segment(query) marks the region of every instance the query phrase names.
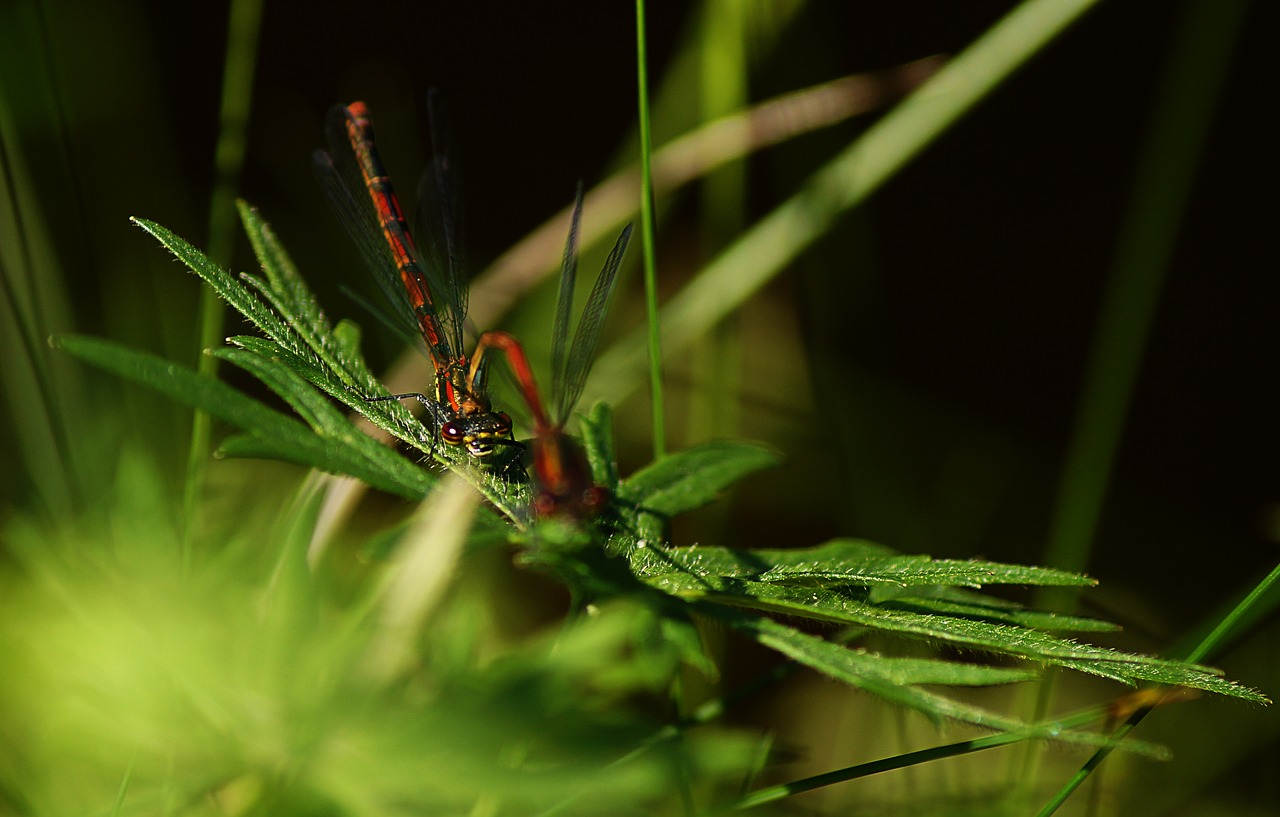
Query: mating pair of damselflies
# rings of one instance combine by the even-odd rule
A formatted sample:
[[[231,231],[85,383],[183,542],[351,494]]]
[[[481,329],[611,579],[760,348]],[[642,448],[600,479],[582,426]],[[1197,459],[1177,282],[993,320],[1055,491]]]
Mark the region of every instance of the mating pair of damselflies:
[[[533,510],[540,516],[595,514],[608,495],[593,482],[581,448],[564,434],[564,426],[582,391],[600,337],[604,314],[630,235],[630,225],[622,231],[589,296],[571,345],[567,340],[577,268],[577,239],[583,200],[578,191],[563,259],[552,347],[552,414],[544,406],[530,363],[519,341],[503,331],[482,333],[469,359],[463,350],[467,295],[459,244],[456,191],[450,157],[443,146],[439,112],[432,110],[433,160],[420,189],[422,249],[415,242],[376,149],[370,114],[362,101],[330,110],[327,127],[331,153],[316,152],[316,171],[335,210],[352,235],[384,291],[401,328],[421,335],[435,369],[435,394],[397,394],[369,400],[416,398],[428,409],[433,433],[450,446],[462,446],[472,458],[487,458],[500,448],[522,446],[514,440],[510,416],[492,408],[486,384],[488,353],[501,351],[529,408],[532,421],[532,464],[537,487]]]

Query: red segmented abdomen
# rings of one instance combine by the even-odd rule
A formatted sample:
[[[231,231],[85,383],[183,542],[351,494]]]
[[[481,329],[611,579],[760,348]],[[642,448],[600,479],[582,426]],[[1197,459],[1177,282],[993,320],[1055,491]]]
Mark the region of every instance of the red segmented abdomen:
[[[393,254],[397,269],[424,338],[430,346],[437,371],[449,368],[454,351],[450,349],[434,312],[434,302],[422,282],[422,275],[416,260],[416,248],[392,185],[376,154],[372,152],[372,125],[366,106],[360,101],[348,106],[347,132],[366,187],[373,201],[384,237]]]

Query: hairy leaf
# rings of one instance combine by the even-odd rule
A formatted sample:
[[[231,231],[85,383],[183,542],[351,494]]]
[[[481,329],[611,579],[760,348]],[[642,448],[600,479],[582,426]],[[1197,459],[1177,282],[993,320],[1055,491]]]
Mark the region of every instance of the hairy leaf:
[[[248,432],[250,443],[242,439],[225,448],[227,453],[235,454],[252,449],[258,452],[269,452],[274,458],[335,473],[351,474],[385,490],[410,498],[421,498],[433,481],[429,474],[412,466],[389,450],[382,449],[390,459],[373,457],[344,440],[323,438],[299,421],[279,413],[216,380],[152,355],[99,339],[80,336],[61,336],[55,340],[58,347],[95,366],[151,387],[191,406],[203,409],[219,419]]]
[[[1265,700],[1259,693],[1218,678],[1219,672],[1202,666],[1083,644],[1028,628],[954,616],[914,612],[873,604],[838,591],[749,582],[734,578],[695,578],[687,575],[665,574],[658,585],[667,592],[693,599],[713,600],[724,604],[860,626],[877,631],[1065,667],[1129,684],[1146,681],[1187,686],[1258,702]]]
[[[973,587],[997,584],[1082,586],[1095,584],[1093,580],[1075,573],[1051,569],[973,560],[935,560],[925,555],[901,555],[877,545],[859,540],[840,539],[813,548],[781,550],[738,550],[710,547],[700,547],[648,553],[649,563],[636,565],[643,576],[675,572],[696,576],[743,579],[752,581],[829,586],[839,584],[869,587],[879,585],[898,587],[939,585]]]
[[[759,444],[739,441],[714,441],[665,457],[633,475],[622,483],[619,492],[623,499],[650,513],[668,517],[689,511],[710,503],[723,491],[751,473],[777,465],[781,457],[772,449]]]
[[[798,631],[776,621],[722,608],[698,605],[699,611],[725,623],[756,641],[822,673],[895,704],[919,712],[936,720],[950,719],[991,729],[1038,738],[1100,746],[1109,742],[1105,736],[1065,729],[1055,722],[1029,724],[905,683],[904,679],[916,672],[925,678],[924,670],[911,668],[911,664],[860,652]],[[1126,743],[1126,748],[1155,751],[1154,747],[1140,747]]]

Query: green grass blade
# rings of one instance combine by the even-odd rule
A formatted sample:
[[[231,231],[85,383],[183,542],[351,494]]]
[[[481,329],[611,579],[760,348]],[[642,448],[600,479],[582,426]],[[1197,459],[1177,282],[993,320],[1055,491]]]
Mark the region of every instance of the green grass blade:
[[[656,253],[650,113],[649,103],[645,0],[635,0],[636,18],[637,94],[640,143],[641,185],[640,215],[645,287],[646,328],[653,437],[653,459],[661,459],[665,452],[665,411],[662,376],[662,358],[657,289]]]
[[[750,72],[753,18],[764,10],[735,0],[707,0],[702,5],[698,28],[699,118],[705,124],[749,107],[748,83]],[[708,337],[691,349],[688,358],[693,365],[691,404],[686,413],[684,439],[694,442],[706,439],[738,436],[740,408],[737,398],[743,384],[742,330],[731,317],[715,327]],[[698,188],[700,248],[705,258],[740,233],[746,225],[747,189],[747,162],[738,159],[705,176]],[[740,145],[750,139],[744,132],[736,135]],[[734,152],[746,153],[745,147]]]
[[[893,770],[907,768],[935,760],[959,756],[1026,741],[1026,736],[1013,733],[1003,733],[995,735],[901,754],[754,791],[715,813],[720,814],[746,810],[785,798],[827,786]],[[1097,719],[1096,713],[1089,713],[1083,716],[1061,719],[1055,722],[1065,729],[1072,729]],[[1157,759],[1168,759],[1168,752],[1157,746],[1146,745],[1139,751]]]
[[[423,505],[404,540],[393,555],[370,601],[376,601],[379,611],[377,628],[370,638],[365,672],[386,682],[408,675],[418,664],[423,636],[432,613],[441,603],[471,529],[479,504],[479,495],[457,475],[449,475]]]
[[[1187,653],[1187,661],[1200,661],[1215,654],[1226,638],[1232,631],[1243,627],[1246,622],[1255,620],[1264,599],[1270,598],[1272,590],[1280,580],[1280,565],[1278,565],[1225,615],[1211,631],[1204,636],[1196,646]]]
[[[53,78],[57,70],[50,49],[47,13],[39,4],[17,3],[5,5],[0,23],[5,42],[0,50],[0,353],[0,388],[13,429],[8,454],[14,496],[27,493],[56,516],[79,505],[84,493],[83,470],[75,461],[76,432],[88,418],[76,419],[77,407],[85,405],[83,390],[75,375],[51,356],[46,338],[71,326],[72,305],[64,267],[67,243],[80,247],[84,241],[66,242],[65,234],[82,229],[87,220],[83,195],[76,186],[75,165],[65,101]],[[34,158],[50,147],[56,159],[42,163]],[[58,230],[53,229],[46,213],[58,212]],[[29,127],[40,116],[40,129]]]
[[[1236,607],[1190,652],[1188,660],[1197,661],[1210,654],[1232,628],[1253,609],[1280,580],[1280,566],[1276,566]],[[1110,747],[1102,747],[1054,795],[1038,813],[1044,817],[1053,814],[1098,767],[1110,753]],[[1110,735],[1115,741],[1125,740],[1129,733],[1156,708],[1153,704],[1136,710]],[[1265,696],[1257,695],[1252,700],[1257,703],[1271,703]]]
[[[1108,280],[1079,400],[1044,559],[1046,563],[1078,570],[1087,564],[1097,522],[1110,481],[1112,467],[1161,290],[1198,165],[1198,160],[1248,3],[1244,0],[1220,3],[1186,1],[1171,56],[1153,111],[1120,232],[1119,245]]]
[[[1129,406],[1164,279],[1193,184],[1199,158],[1235,45],[1243,28],[1249,0],[1220,3],[1186,0],[1175,30],[1170,59],[1154,107],[1120,232],[1119,245],[1107,283],[1080,396],[1044,558],[1049,563],[1071,568],[1087,564]],[[1038,813],[1053,814],[1107,755],[1099,751]],[[1056,593],[1042,595],[1037,604],[1069,611],[1073,604],[1071,596]],[[1121,737],[1151,710],[1140,710],[1116,736]],[[1045,689],[1040,700],[1046,703],[1053,690]]]

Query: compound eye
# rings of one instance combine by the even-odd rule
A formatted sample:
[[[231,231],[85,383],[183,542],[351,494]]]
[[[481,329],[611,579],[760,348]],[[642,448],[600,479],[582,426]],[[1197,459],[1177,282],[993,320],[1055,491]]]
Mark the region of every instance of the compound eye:
[[[446,443],[452,445],[457,445],[463,442],[465,438],[465,432],[460,426],[453,422],[447,422],[441,426],[440,431],[441,436]]]
[[[496,434],[499,436],[505,436],[511,433],[512,427],[512,421],[509,415],[504,412],[496,412],[494,416],[496,420],[495,427]]]

